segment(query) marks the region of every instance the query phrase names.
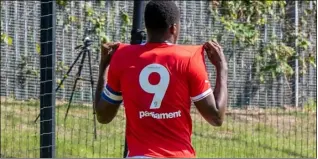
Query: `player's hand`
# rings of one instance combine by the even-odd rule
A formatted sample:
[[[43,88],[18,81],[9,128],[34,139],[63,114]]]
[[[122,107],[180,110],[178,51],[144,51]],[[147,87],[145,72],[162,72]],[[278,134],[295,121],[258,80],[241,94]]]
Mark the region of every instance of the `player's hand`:
[[[225,56],[224,56],[222,47],[216,42],[214,41],[209,41],[204,44],[204,48],[210,61],[217,69],[220,68],[227,68],[227,62]]]
[[[114,42],[116,43],[106,43],[102,44],[101,49],[101,65],[105,65],[107,66],[110,62],[112,56],[117,49],[119,45],[119,42]]]

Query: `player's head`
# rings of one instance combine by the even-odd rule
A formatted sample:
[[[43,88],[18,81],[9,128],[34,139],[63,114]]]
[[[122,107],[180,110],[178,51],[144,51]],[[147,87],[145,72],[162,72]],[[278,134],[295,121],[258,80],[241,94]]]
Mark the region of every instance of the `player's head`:
[[[165,1],[161,0],[155,1],[156,0],[151,0],[146,6],[144,16],[146,29],[147,29],[148,38],[154,38],[159,39],[168,40],[171,42],[176,43],[177,39],[179,35],[180,25],[180,13],[178,8],[174,2],[172,1]]]

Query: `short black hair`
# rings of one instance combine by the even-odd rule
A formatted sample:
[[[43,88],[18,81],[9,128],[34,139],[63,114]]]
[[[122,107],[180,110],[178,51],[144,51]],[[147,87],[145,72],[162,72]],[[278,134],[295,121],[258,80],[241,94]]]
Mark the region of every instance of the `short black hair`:
[[[147,30],[152,31],[160,32],[164,31],[170,27],[172,25],[179,22],[180,14],[179,10],[177,6],[173,1],[161,0],[150,0],[152,1],[148,2],[145,8],[144,18],[145,20],[145,25],[147,29]]]

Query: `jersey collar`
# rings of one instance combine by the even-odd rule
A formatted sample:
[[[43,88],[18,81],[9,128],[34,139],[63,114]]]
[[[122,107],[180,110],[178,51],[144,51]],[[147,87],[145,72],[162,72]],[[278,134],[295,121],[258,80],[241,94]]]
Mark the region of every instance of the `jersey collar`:
[[[174,44],[167,41],[166,41],[162,43],[149,43],[145,42],[140,44],[140,45],[153,44],[161,45],[164,44],[168,45],[172,45]]]

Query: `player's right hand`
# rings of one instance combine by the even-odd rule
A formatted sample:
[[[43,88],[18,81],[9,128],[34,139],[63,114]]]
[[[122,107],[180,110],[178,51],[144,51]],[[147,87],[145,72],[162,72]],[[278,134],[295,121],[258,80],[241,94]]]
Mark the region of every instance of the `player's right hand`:
[[[118,42],[113,43],[113,42],[111,43],[106,43],[102,44],[101,49],[101,64],[106,65],[108,65],[110,62],[112,56],[119,46],[120,43]]]
[[[212,64],[217,68],[227,68],[227,62],[225,56],[224,56],[222,47],[216,42],[214,41],[208,41],[203,45],[209,59]]]

